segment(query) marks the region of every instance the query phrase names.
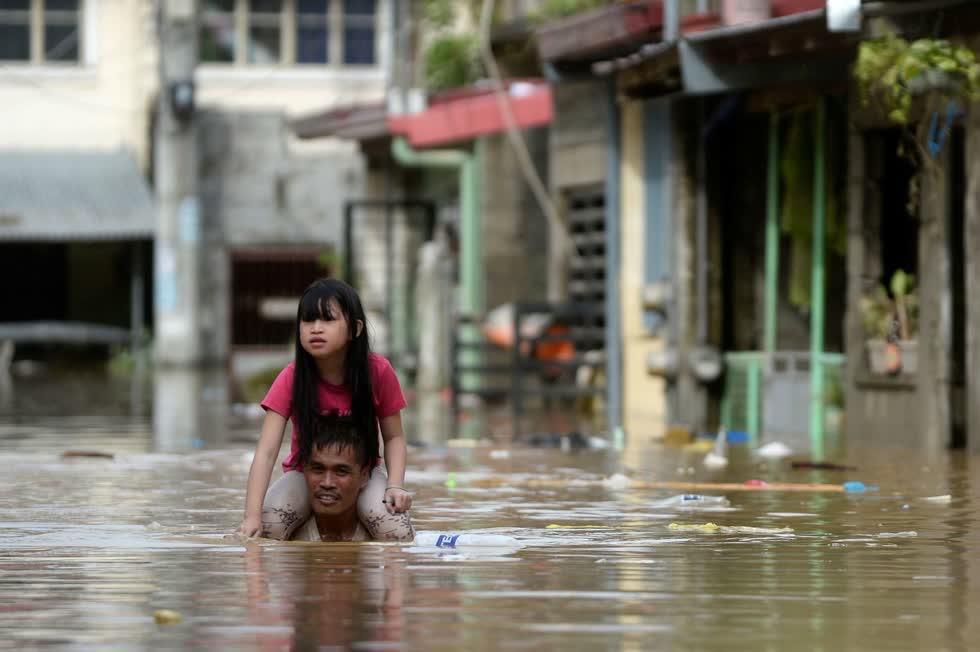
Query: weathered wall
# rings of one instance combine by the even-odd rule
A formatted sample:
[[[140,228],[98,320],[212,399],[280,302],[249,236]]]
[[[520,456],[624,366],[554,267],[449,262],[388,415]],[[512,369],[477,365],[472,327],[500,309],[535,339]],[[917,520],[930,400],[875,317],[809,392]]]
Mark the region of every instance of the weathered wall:
[[[221,223],[226,242],[230,247],[287,244],[340,243],[343,207],[346,199],[360,196],[364,181],[363,163],[353,144],[340,142],[313,151],[294,148],[289,141],[284,117],[279,113],[238,113],[207,111],[202,113],[199,126],[200,144],[201,193],[207,215]]]
[[[603,81],[561,83],[552,87],[554,103],[557,108],[549,133],[550,169],[551,186],[555,189],[601,183],[605,180],[606,158],[605,129],[607,122],[607,92]]]
[[[539,301],[546,299],[547,283],[547,258],[543,253],[548,248],[547,221],[532,193],[506,135],[502,134],[482,139],[482,218],[481,231],[482,261],[484,273],[484,309],[488,311],[504,303],[521,300]],[[547,179],[547,129],[537,129],[522,132],[541,179]]]
[[[664,338],[652,336],[644,322],[643,291],[645,280],[646,257],[655,254],[645,249],[647,227],[645,206],[648,189],[644,187],[644,130],[656,127],[644,124],[643,102],[629,101],[621,104],[621,210],[620,221],[621,257],[619,274],[623,347],[623,423],[628,442],[641,446],[653,438],[662,438],[668,416],[665,397],[666,381],[647,373],[647,355],[663,350]]]

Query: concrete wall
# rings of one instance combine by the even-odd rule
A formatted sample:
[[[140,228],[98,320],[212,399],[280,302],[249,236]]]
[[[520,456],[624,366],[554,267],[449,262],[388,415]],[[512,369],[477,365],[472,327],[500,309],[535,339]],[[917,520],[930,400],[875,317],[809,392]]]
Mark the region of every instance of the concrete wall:
[[[224,237],[229,247],[286,244],[340,243],[344,200],[361,196],[365,174],[362,160],[352,143],[338,142],[316,149],[294,147],[290,140],[284,116],[278,112],[259,112],[202,111],[199,121],[199,144],[201,193],[207,213],[222,224]]]
[[[547,291],[547,258],[543,253],[547,250],[548,230],[547,222],[522,173],[511,145],[503,134],[482,139],[482,212],[481,239],[485,294],[484,310],[488,311],[504,303],[519,300],[545,300]],[[547,130],[527,130],[523,134],[541,178],[547,178],[545,167],[547,155]]]
[[[607,93],[603,81],[558,83],[552,87],[554,105],[558,107],[549,131],[550,173],[551,186],[555,189],[602,183],[605,177],[607,149],[605,143],[605,130],[607,122]]]
[[[149,118],[156,85],[155,33],[151,3],[147,0],[82,0],[82,63],[76,66],[30,65],[7,62],[0,68],[0,103],[4,108],[0,128],[0,147],[31,149],[128,149],[145,166],[149,156]]]

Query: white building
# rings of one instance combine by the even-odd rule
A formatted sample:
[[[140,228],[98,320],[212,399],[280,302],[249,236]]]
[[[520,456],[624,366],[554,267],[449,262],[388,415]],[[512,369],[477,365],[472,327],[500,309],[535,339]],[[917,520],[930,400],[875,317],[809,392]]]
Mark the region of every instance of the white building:
[[[0,257],[0,325],[45,320],[116,326],[119,332],[151,322],[151,300],[140,297],[139,279],[148,278],[156,216],[152,200],[154,129],[158,82],[157,0],[6,0],[0,6]],[[298,144],[289,134],[287,119],[329,107],[384,100],[389,65],[391,0],[200,0],[200,63],[196,76],[200,192],[208,259],[203,276],[205,348],[222,360],[233,346],[256,350],[288,339],[289,322],[261,315],[262,299],[279,294],[295,297],[340,243],[344,200],[359,195],[364,175],[362,162],[352,145],[339,141]]]

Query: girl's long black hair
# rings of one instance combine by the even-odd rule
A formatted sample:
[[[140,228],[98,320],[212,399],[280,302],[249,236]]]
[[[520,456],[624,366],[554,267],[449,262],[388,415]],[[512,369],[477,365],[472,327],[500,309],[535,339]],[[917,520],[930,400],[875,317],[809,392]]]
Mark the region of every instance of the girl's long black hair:
[[[318,318],[330,320],[340,317],[331,313],[334,299],[348,322],[349,334],[344,364],[345,384],[351,391],[351,418],[358,432],[375,444],[371,449],[378,453],[377,436],[378,431],[369,360],[370,347],[366,317],[359,297],[352,287],[338,279],[322,278],[311,283],[300,298],[297,313],[294,380],[293,385],[293,411],[299,431],[300,459],[308,459],[320,411],[317,392],[320,375],[314,359],[303,347],[300,338],[300,321],[313,321]],[[359,334],[357,324],[359,320],[363,325]]]

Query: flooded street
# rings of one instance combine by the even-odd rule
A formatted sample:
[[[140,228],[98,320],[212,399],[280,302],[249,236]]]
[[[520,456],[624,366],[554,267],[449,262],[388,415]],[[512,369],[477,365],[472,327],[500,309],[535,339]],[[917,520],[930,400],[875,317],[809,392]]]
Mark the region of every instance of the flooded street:
[[[731,464],[721,472],[702,467],[704,453],[634,440],[625,451],[539,449],[509,445],[503,434],[484,432],[487,442],[466,447],[429,440],[410,449],[407,483],[416,492],[413,516],[419,531],[505,536],[500,545],[443,549],[416,545],[243,543],[227,536],[241,519],[248,468],[259,426],[246,416],[218,416],[202,431],[161,438],[150,419],[151,390],[135,407],[125,389],[81,383],[74,388],[33,386],[7,397],[0,416],[0,648],[135,649],[571,650],[720,649],[732,650],[970,649],[980,637],[980,461],[957,453],[926,458],[910,451],[841,449],[830,459],[859,467],[856,471],[792,470],[788,461],[762,461],[743,446],[731,446]],[[836,484],[855,479],[881,489],[863,493],[700,490],[728,501],[685,506],[669,499],[685,491],[627,487],[619,473],[632,479],[743,483],[746,479]],[[106,451],[116,457],[61,459],[69,450]],[[156,624],[153,614],[164,608],[181,614],[180,624]]]

